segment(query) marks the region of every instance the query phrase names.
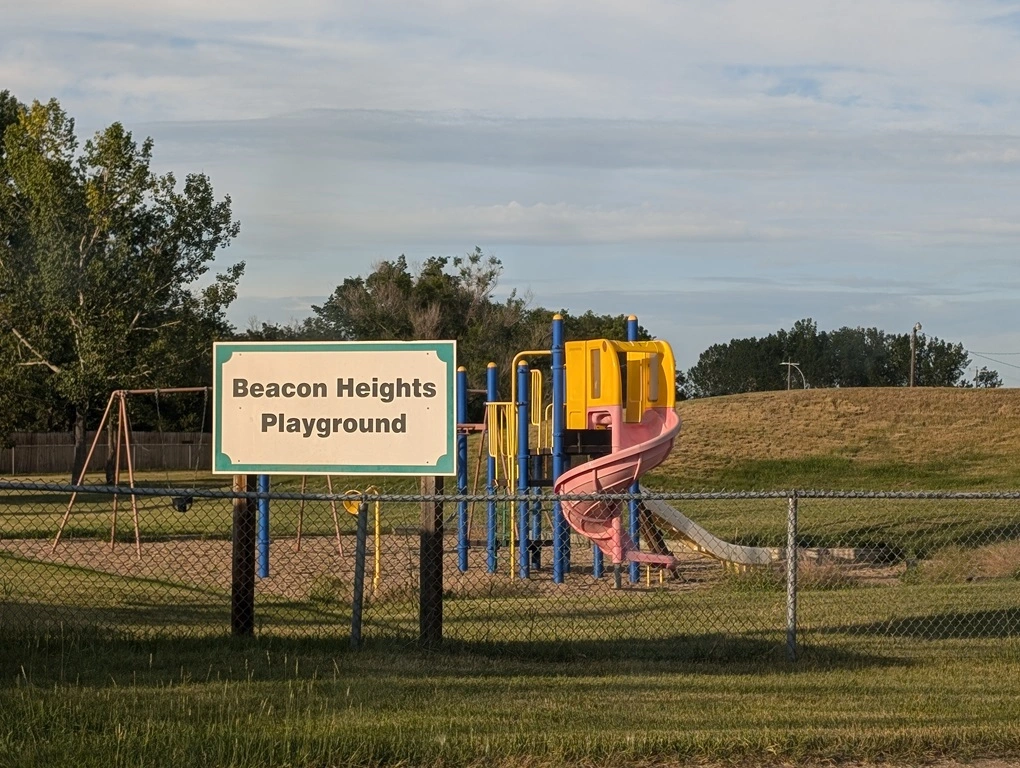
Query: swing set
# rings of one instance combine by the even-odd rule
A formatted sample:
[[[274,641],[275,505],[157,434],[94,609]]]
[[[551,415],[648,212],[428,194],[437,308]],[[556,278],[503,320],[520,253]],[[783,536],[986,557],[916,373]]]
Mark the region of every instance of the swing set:
[[[157,389],[128,389],[114,390],[111,394],[76,483],[82,485],[104,428],[116,423],[117,434],[114,446],[113,485],[120,486],[122,458],[123,453],[128,475],[136,557],[141,558],[140,536],[137,495],[133,492],[136,486],[133,454],[132,431],[127,402],[129,396],[154,395],[162,461],[168,490],[171,486],[166,456],[160,401],[161,394],[203,393],[202,420],[198,450],[195,459],[192,485],[196,484],[202,456],[202,440],[204,436],[210,387],[178,387]],[[50,551],[55,552],[71,515],[79,492],[74,490],[60,523]],[[188,513],[194,502],[192,495],[169,495],[170,506],[180,513]],[[113,494],[112,501],[110,539],[110,549],[114,548],[116,541],[118,506],[118,494]]]

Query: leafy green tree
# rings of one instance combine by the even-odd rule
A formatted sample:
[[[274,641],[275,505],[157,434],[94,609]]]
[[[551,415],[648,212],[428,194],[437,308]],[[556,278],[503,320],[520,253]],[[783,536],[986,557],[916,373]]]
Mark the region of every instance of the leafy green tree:
[[[987,388],[991,389],[1003,387],[1003,383],[997,371],[989,369],[983,365],[976,373],[973,386],[980,388]]]
[[[943,387],[950,386],[960,386],[965,380],[965,372],[970,362],[970,358],[963,344],[950,342],[934,337],[929,338],[922,335],[918,341],[918,351],[917,386]]]
[[[685,372],[678,368],[675,372],[675,394],[677,402],[689,399],[690,395],[690,387]]]
[[[624,314],[612,315],[599,315],[590,310],[578,315],[573,315],[566,310],[560,310],[559,314],[563,317],[565,339],[569,341],[576,340],[598,339],[627,340],[627,327],[629,316]],[[646,328],[638,324],[637,340],[649,340],[653,338]],[[543,317],[543,321],[548,322],[548,317]]]
[[[153,142],[149,138],[139,144],[121,124],[115,122],[79,147],[72,120],[56,101],[18,105],[6,91],[0,101],[0,125],[4,126],[0,159],[0,370],[0,389],[9,387],[20,398],[37,398],[53,412],[50,428],[61,422],[73,426],[76,452],[73,476],[84,462],[86,422],[113,388],[177,385],[208,381],[211,341],[232,331],[225,317],[245,265],[235,263],[200,290],[193,286],[205,276],[216,253],[238,236],[239,224],[233,220],[229,196],[217,201],[208,176],[190,173],[180,186],[173,174],[156,175],[151,169]]]
[[[294,322],[287,324],[258,322],[254,317],[250,322],[249,326],[244,332],[237,335],[238,339],[244,341],[293,341],[312,337],[305,324]]]
[[[506,299],[496,300],[495,293],[502,270],[501,262],[478,248],[462,257],[431,257],[418,268],[411,268],[405,256],[378,263],[369,275],[347,277],[322,305],[312,306],[313,314],[296,333],[298,337],[343,340],[363,340],[448,338],[457,340],[459,363],[467,367],[471,388],[484,389],[487,363],[494,362],[499,367],[502,392],[508,393],[513,358],[521,351],[532,349],[547,350],[551,343],[551,310],[530,307],[529,299],[513,290]],[[594,338],[626,339],[627,315],[599,315],[591,311],[576,315],[561,309],[567,340]],[[287,338],[296,331],[262,323],[261,328],[250,328],[245,338]],[[528,360],[532,366],[548,373],[550,358],[541,356]],[[638,326],[639,339],[652,339],[647,329]]]
[[[452,339],[457,341],[459,361],[467,367],[472,387],[483,388],[487,362],[496,362],[505,378],[514,355],[534,341],[535,312],[529,309],[527,299],[512,292],[504,301],[496,301],[494,295],[502,269],[502,262],[477,248],[463,257],[431,257],[413,271],[404,256],[377,264],[372,274],[345,278],[323,305],[312,306],[313,314],[301,330],[307,338],[345,340],[373,340]]]
[[[772,389],[780,389],[786,386],[786,373],[781,364],[784,357],[781,339],[775,335],[762,339],[752,338],[731,340],[728,344],[715,344],[702,353],[697,364],[687,374],[691,396],[696,397],[735,394]]]

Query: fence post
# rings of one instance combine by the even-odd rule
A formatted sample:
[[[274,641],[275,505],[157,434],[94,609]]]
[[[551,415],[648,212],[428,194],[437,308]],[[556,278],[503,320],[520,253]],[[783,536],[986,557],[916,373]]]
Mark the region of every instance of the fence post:
[[[421,488],[422,496],[433,496],[433,500],[423,500],[421,508],[419,598],[420,605],[419,618],[419,645],[425,648],[437,647],[441,642],[443,618],[443,503],[438,497],[444,493],[444,477],[422,477]]]
[[[798,556],[797,546],[798,532],[798,498],[795,491],[788,499],[787,522],[786,565],[786,648],[788,660],[792,662],[797,660],[797,578]]]
[[[255,615],[256,519],[257,502],[254,498],[234,498],[233,505],[231,616],[232,634],[236,636],[250,636],[254,633]],[[256,491],[255,475],[234,475],[233,490],[240,493],[247,492],[252,493]]]
[[[356,539],[354,585],[350,646],[353,650],[360,648],[362,640],[363,611],[368,518],[368,502],[363,500],[359,504],[356,531]]]

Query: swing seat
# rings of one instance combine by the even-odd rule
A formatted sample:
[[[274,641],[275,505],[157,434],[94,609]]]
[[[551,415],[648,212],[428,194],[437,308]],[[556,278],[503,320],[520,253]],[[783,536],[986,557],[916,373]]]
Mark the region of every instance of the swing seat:
[[[185,513],[189,511],[193,504],[193,497],[189,495],[190,496],[171,496],[171,504],[176,511],[180,513]]]

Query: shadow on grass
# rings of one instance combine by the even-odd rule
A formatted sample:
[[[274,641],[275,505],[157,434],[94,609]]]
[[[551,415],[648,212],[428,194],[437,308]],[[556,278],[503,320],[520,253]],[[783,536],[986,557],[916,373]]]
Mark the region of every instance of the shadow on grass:
[[[776,635],[704,634],[679,635],[654,639],[629,638],[579,641],[489,642],[447,642],[439,653],[446,655],[468,654],[484,658],[525,660],[533,662],[574,665],[581,674],[589,674],[588,665],[594,662],[624,663],[628,672],[636,667],[646,671],[688,671],[709,674],[733,674],[758,672],[766,670],[793,672],[822,668],[846,668],[881,667],[903,664],[900,659],[873,653],[861,653],[843,648],[815,648],[804,662],[791,663],[787,658],[784,640]]]
[[[966,612],[948,612],[900,618],[872,623],[821,628],[811,631],[823,634],[869,635],[937,641],[942,640],[1020,637],[1020,609],[1008,608]]]
[[[655,640],[623,639],[575,642],[492,643],[477,642],[446,642],[437,650],[423,651],[407,638],[367,640],[362,650],[350,650],[349,635],[338,627],[336,636],[235,638],[227,635],[187,638],[133,639],[113,636],[98,628],[56,626],[44,631],[4,626],[0,627],[0,689],[24,684],[45,685],[64,683],[94,687],[127,684],[159,685],[177,682],[315,680],[343,678],[421,680],[503,677],[589,678],[679,674],[715,676],[810,673],[828,669],[884,668],[908,665],[903,659],[838,649],[815,649],[806,660],[790,664],[773,638],[712,635],[667,637]]]

